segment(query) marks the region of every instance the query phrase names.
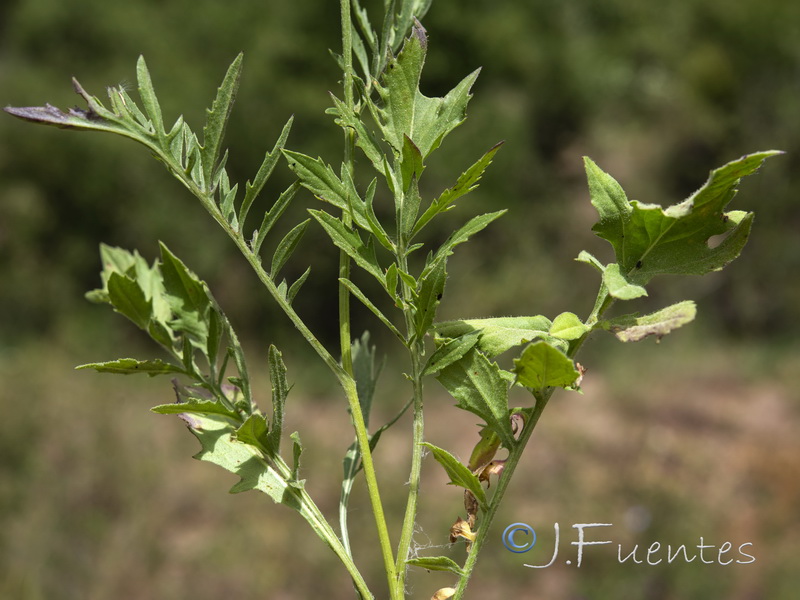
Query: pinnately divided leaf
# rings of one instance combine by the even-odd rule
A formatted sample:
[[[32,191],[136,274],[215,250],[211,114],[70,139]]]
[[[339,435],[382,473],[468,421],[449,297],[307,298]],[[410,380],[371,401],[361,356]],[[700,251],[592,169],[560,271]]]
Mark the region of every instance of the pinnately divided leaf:
[[[360,227],[366,230],[370,228],[368,220],[365,214],[366,207],[354,188],[350,187],[335,174],[332,168],[321,159],[314,159],[304,154],[283,149],[283,153],[289,162],[289,166],[304,186],[321,200],[330,204],[351,215],[355,223]]]
[[[494,146],[460,176],[454,186],[444,191],[423,213],[417,221],[412,232],[411,237],[415,236],[433,218],[438,214],[454,207],[453,203],[459,198],[472,191],[476,188],[485,170],[491,163],[495,155],[504,143],[500,142]]]

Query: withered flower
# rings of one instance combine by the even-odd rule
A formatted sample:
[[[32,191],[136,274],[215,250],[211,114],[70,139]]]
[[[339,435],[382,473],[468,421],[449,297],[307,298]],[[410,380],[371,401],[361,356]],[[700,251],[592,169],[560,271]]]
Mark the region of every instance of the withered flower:
[[[472,530],[469,522],[464,520],[459,516],[456,521],[450,529],[450,535],[449,539],[450,543],[457,543],[459,536],[465,539],[467,543],[467,551],[469,552],[472,542],[474,542],[477,536]]]
[[[490,477],[495,474],[499,477],[503,472],[506,460],[494,460],[481,469],[478,475],[479,481],[483,482],[483,481],[487,482],[487,487],[491,486]]]
[[[439,590],[432,596],[431,600],[446,600],[451,597],[455,594],[455,588],[446,587]]]

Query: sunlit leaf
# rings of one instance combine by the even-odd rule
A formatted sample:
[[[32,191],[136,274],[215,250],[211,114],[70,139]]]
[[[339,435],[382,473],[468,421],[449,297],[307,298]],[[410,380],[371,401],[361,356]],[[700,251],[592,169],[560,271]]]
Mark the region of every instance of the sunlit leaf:
[[[519,383],[527,387],[539,390],[548,387],[561,387],[565,388],[574,385],[580,374],[572,361],[562,351],[543,341],[538,341],[531,344],[524,350],[519,359],[515,359],[515,369]]]
[[[436,378],[456,400],[458,407],[478,415],[497,433],[506,448],[513,448],[515,441],[509,418],[508,393],[509,384],[496,363],[492,362],[473,347],[461,358],[440,371]]]
[[[723,212],[737,192],[737,187],[742,177],[755,173],[766,159],[780,153],[773,151],[748,155],[712,171],[706,183],[685,201],[667,208],[628,200],[619,184],[589,159],[585,160],[592,202],[601,217],[594,229],[599,236],[609,241],[614,248],[620,272],[628,282],[642,286],[657,274],[691,274],[700,275],[720,269],[738,256],[748,238],[753,214],[741,211]],[[709,244],[709,239],[720,234],[726,237],[712,248]]]

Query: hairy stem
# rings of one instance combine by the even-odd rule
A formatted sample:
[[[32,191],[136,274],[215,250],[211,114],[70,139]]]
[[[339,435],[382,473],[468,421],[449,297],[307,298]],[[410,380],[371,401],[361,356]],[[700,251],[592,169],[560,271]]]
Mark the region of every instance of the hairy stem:
[[[463,569],[463,574],[460,578],[452,600],[461,600],[475,566],[480,551],[487,538],[498,509],[507,490],[519,461],[544,409],[556,388],[548,388],[536,396],[536,402],[533,410],[527,418],[515,448],[510,452],[494,493],[490,501],[488,510],[483,516],[477,531],[477,536],[472,545]]]
[[[348,550],[339,538],[316,504],[304,488],[293,490],[297,494],[299,502],[305,506],[314,519],[314,531],[322,538],[341,561],[351,576],[354,585],[362,599],[369,599],[373,597],[362,575],[353,561]],[[292,475],[291,470],[285,462],[279,459],[275,462],[275,466],[284,478],[289,479]]]
[[[472,545],[463,569],[463,574],[459,580],[455,593],[451,600],[461,600],[475,566],[480,551],[488,536],[492,523],[513,476],[515,470],[531,436],[549,400],[557,388],[550,387],[533,394],[536,400],[533,410],[527,418],[517,444],[509,454],[504,466],[503,472],[489,504],[489,509],[483,516],[482,521],[478,529],[476,538]],[[607,287],[601,283],[594,306],[585,323],[590,329],[570,346],[568,355],[572,360],[591,333],[591,328],[598,323],[604,313],[614,303],[614,298],[609,295]]]
[[[424,404],[422,375],[425,351],[423,339],[417,339],[408,346],[411,364],[411,376],[413,396],[412,453],[407,502],[397,552],[396,570],[399,593],[403,593],[407,568],[406,561],[408,559],[416,520],[422,466],[424,434]],[[401,239],[396,258],[398,268],[403,271],[408,271],[407,253],[404,239]],[[405,309],[404,313],[407,335],[409,340],[413,338],[415,329],[414,316],[410,309]],[[411,303],[412,290],[403,282],[403,293],[408,307]],[[398,230],[401,224],[398,218]]]
[[[369,437],[361,407],[353,374],[351,347],[350,310],[350,294],[346,287],[340,283],[339,288],[339,320],[342,367],[349,377],[345,389],[350,407],[353,424],[355,430],[377,530],[389,588],[391,600],[401,600],[402,590],[399,596],[395,585],[396,573],[389,535],[369,444]],[[345,102],[348,109],[352,111],[354,105],[353,86],[352,43],[352,24],[350,0],[340,0],[341,25],[343,45],[344,89]],[[344,167],[352,179],[354,167],[355,136],[352,130],[347,129],[344,133],[345,138],[344,151]],[[340,250],[339,275],[341,279],[349,279],[350,269],[350,259],[346,252]],[[351,214],[346,209],[341,217],[346,228],[352,226]],[[347,536],[347,532],[343,530],[342,535]]]
[[[423,454],[424,429],[423,406],[423,389],[422,376],[424,349],[420,340],[410,347],[412,366],[413,404],[412,453],[407,504],[397,551],[397,561],[396,566],[398,586],[401,591],[404,587],[405,575],[407,568],[405,561],[408,559],[416,520],[417,506],[421,476],[421,466]]]
[[[343,45],[342,56],[343,60],[344,80],[343,84],[345,101],[348,110],[352,110],[354,101],[353,92],[352,37],[352,26],[350,0],[341,0],[340,8]],[[339,287],[339,324],[342,365],[345,370],[352,375],[353,371],[351,351],[350,300],[350,294],[346,287],[340,282]],[[347,128],[344,132],[344,167],[352,177],[354,170],[353,156],[355,145],[354,131]],[[339,279],[349,279],[350,271],[350,258],[344,250],[340,250],[339,259]],[[352,219],[349,211],[344,210],[342,217],[343,224],[348,228],[352,226]]]
[[[226,232],[245,257],[268,292],[306,341],[336,377],[345,392],[361,453],[362,463],[386,569],[390,587],[394,581],[395,566],[376,475],[369,445],[369,438],[359,400],[355,381],[350,373],[349,374],[317,338],[278,289],[277,285],[263,267],[259,256],[254,254],[242,234],[228,223],[211,197],[197,186],[186,173],[175,171],[176,175],[197,198],[212,217]],[[170,164],[169,157],[155,146],[156,153],[166,164]],[[343,554],[337,554],[340,558],[349,556],[343,547]],[[399,600],[399,597],[392,596],[392,600]],[[347,568],[347,561],[343,560]]]

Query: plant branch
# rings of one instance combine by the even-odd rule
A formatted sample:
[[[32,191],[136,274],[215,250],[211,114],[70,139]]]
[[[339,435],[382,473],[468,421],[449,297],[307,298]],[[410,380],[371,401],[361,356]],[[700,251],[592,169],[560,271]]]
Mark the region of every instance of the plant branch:
[[[533,410],[527,418],[517,444],[510,452],[505,464],[503,471],[489,505],[488,511],[484,514],[475,540],[472,545],[463,568],[463,575],[460,577],[452,600],[461,600],[477,560],[480,551],[488,536],[492,523],[501,504],[519,461],[544,409],[556,388],[548,388],[540,394],[536,394],[536,401]]]

